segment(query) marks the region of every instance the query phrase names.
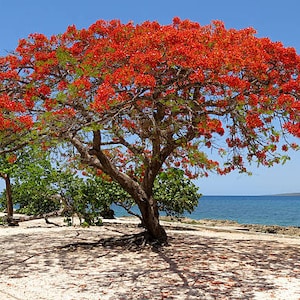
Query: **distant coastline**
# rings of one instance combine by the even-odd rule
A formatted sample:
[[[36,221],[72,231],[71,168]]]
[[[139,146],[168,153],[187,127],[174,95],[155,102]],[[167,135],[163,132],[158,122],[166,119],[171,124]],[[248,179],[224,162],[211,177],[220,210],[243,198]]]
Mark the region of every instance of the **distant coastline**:
[[[300,193],[284,193],[280,194],[274,194],[270,196],[289,196],[293,197],[294,196],[298,196],[296,197],[300,196]]]

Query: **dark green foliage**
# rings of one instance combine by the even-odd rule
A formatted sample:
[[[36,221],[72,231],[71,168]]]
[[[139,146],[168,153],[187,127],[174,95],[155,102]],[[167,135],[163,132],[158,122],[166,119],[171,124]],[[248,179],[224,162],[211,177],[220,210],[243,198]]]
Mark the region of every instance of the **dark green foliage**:
[[[70,172],[61,172],[59,179],[56,184],[57,192],[59,193],[62,202],[65,207],[64,213],[67,218],[77,215],[83,225],[101,225],[102,223],[100,217],[103,211],[110,207],[111,203],[104,193],[100,184],[99,186],[99,179],[95,178],[88,178],[85,180],[81,177]]]
[[[159,210],[165,212],[169,216],[181,216],[186,212],[190,213],[197,207],[199,199],[202,195],[198,193],[198,189],[191,180],[184,176],[184,171],[174,168],[168,170],[159,174],[155,181],[154,186],[154,196],[157,201],[159,206]]]
[[[18,208],[18,212],[23,213],[30,215],[40,215],[54,211],[59,209],[60,205],[59,200],[55,197],[56,191],[53,187],[54,178],[49,174],[47,169],[44,169],[40,166],[35,166],[30,173],[23,177],[16,178],[13,185],[13,200],[15,204]]]
[[[174,168],[173,168],[161,173],[155,180],[153,192],[155,200],[158,202],[159,210],[166,213],[169,216],[174,216],[178,217],[182,215],[186,212],[190,213],[197,207],[199,199],[201,196],[193,182],[184,175],[184,171]],[[135,204],[133,199],[115,182],[106,182],[100,179],[99,178],[97,186],[98,191],[103,194],[101,196],[107,199],[107,203],[111,203],[113,202],[125,208],[129,213],[134,214],[131,209]]]

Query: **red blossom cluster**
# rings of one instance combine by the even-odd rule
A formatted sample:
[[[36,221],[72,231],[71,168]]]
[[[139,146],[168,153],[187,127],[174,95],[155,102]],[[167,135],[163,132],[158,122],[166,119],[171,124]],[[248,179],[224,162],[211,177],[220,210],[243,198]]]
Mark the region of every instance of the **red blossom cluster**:
[[[216,21],[204,27],[192,21],[174,18],[173,23],[167,26],[148,21],[138,25],[132,23],[122,24],[119,20],[107,21],[99,20],[86,29],[79,29],[70,25],[64,34],[48,37],[41,34],[32,34],[26,39],[21,39],[14,53],[0,59],[0,130],[11,129],[17,132],[35,127],[45,130],[72,132],[74,136],[84,129],[96,127],[105,131],[112,140],[116,139],[122,146],[131,150],[131,155],[136,157],[134,166],[140,166],[139,159],[151,167],[150,159],[156,157],[176,166],[185,168],[187,176],[194,178],[189,166],[197,165],[204,169],[215,169],[223,175],[237,167],[243,169],[244,162],[238,151],[247,150],[250,158],[255,157],[264,164],[270,163],[269,154],[273,155],[280,140],[274,132],[273,120],[280,119],[283,129],[300,138],[300,58],[293,48],[286,48],[280,43],[256,37],[254,29],[226,29],[222,22]],[[226,168],[221,168],[219,164],[201,156],[203,148],[220,149],[226,145],[234,154]],[[176,147],[182,149],[182,160],[176,151]],[[168,161],[167,148],[174,157]],[[189,143],[195,140],[196,151]],[[127,139],[129,134],[134,137],[131,141]],[[116,150],[111,146],[110,151]]]

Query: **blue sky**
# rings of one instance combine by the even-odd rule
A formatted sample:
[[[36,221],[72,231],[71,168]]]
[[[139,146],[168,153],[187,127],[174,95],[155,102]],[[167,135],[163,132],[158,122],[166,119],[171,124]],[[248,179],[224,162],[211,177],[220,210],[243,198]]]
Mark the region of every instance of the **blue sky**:
[[[258,31],[257,35],[261,37],[268,37],[272,40],[281,42],[286,46],[294,47],[300,55],[300,20],[299,16],[300,6],[300,0],[225,0],[187,0],[183,1],[175,0],[112,0],[108,1],[94,0],[53,0],[49,1],[31,0],[11,0],[1,2],[0,35],[0,55],[4,55],[16,47],[19,39],[26,37],[31,33],[38,32],[50,35],[64,32],[68,25],[74,24],[79,28],[87,27],[98,19],[119,19],[124,22],[132,21],[138,23],[148,20],[155,20],[162,24],[170,24],[174,16],[195,21],[203,25],[207,24],[214,20],[221,20],[225,22],[226,27],[243,28],[251,26]],[[252,195],[271,194],[291,192],[300,192],[300,178],[299,174],[300,164],[300,152],[291,153],[292,159],[284,165],[271,168],[260,168],[252,167],[253,177],[236,173],[225,176],[219,176],[213,175],[208,178],[197,180],[197,184],[204,195]],[[4,185],[0,180],[0,190]]]

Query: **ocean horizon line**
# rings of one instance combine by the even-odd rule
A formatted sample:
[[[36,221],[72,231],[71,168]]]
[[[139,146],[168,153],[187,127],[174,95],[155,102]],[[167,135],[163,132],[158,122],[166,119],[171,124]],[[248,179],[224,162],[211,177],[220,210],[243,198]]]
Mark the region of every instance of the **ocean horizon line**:
[[[292,197],[300,197],[300,192],[294,192],[292,193],[285,193],[267,194],[202,194],[201,198],[202,197],[205,196],[222,197],[231,197],[229,196],[238,197],[265,197],[276,196],[280,196],[285,197],[283,196]]]

